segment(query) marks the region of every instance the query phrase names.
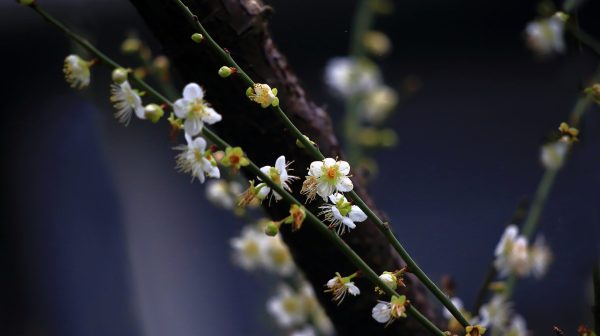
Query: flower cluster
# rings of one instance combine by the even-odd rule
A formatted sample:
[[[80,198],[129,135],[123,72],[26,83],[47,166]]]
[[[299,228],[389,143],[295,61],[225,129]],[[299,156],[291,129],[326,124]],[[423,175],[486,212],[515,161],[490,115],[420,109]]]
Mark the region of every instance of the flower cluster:
[[[552,257],[551,253],[542,237],[538,237],[533,245],[529,248],[527,239],[519,234],[517,225],[509,225],[506,229],[502,237],[495,250],[495,258],[494,265],[502,278],[512,273],[521,276],[525,276],[532,274],[538,278],[543,276],[546,272]]]
[[[325,313],[318,303],[313,290],[308,283],[303,281],[297,290],[293,290],[289,285],[281,285],[278,289],[278,294],[267,301],[267,309],[280,327],[288,330],[292,330],[291,335],[303,336],[320,334],[323,335],[329,335],[333,334],[333,326]]]
[[[271,237],[264,234],[264,230],[258,226],[245,226],[240,235],[231,239],[230,243],[233,249],[233,259],[239,266],[247,270],[264,269],[273,273],[284,276],[288,276],[294,272],[296,268],[288,249],[279,236]]]

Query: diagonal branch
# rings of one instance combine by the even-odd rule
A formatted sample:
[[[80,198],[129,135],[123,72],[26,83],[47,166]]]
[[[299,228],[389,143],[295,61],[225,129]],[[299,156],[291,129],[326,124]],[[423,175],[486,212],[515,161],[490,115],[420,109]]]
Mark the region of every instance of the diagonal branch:
[[[243,144],[246,152],[260,164],[271,164],[277,155],[284,154],[294,161],[295,174],[302,176],[312,160],[309,154],[295,145],[295,138],[280,120],[245,98],[245,87],[235,81],[224,80],[217,75],[217,69],[223,64],[209,51],[192,42],[190,37],[195,31],[172,0],[131,0],[170,57],[176,69],[186,81],[196,81],[207,88],[207,98],[223,116],[223,121],[215,126],[217,130],[229,143]],[[299,129],[317,143],[322,152],[334,157],[340,155],[338,142],[334,135],[329,116],[313,102],[308,99],[297,78],[291,71],[283,55],[276,49],[267,29],[267,20],[272,9],[255,0],[199,0],[189,4],[210,34],[224,46],[253,79],[278,88],[280,92],[281,104],[285,106],[289,117]],[[380,334],[404,333],[413,335],[424,334],[424,330],[413,320],[395,324],[385,329],[371,318],[371,310],[377,298],[366,280],[358,281],[365,289],[359,297],[339,307],[330,301],[330,297],[321,292],[322,285],[336,272],[351,273],[356,270],[321,236],[313,229],[306,227],[296,233],[284,235],[297,263],[315,288],[320,300],[324,305],[339,334],[348,335],[369,333]],[[375,271],[394,270],[402,266],[400,259],[383,234],[372,223],[365,223],[343,238]],[[434,316],[420,285],[413,281],[406,293],[412,303],[429,317]],[[288,207],[282,204],[267,209],[273,218],[280,218],[288,212]],[[355,177],[355,188],[362,198],[373,208],[372,203],[360,186],[360,181]],[[298,181],[292,188],[297,191],[301,189]],[[316,211],[317,204],[307,206],[312,211]]]

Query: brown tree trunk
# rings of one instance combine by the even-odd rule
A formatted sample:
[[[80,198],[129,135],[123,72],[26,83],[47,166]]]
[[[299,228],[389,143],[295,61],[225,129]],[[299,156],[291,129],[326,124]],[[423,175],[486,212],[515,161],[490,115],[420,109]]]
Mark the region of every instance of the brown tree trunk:
[[[245,87],[233,77],[225,79],[218,77],[217,70],[223,64],[211,50],[207,50],[206,45],[193,43],[189,37],[195,32],[173,0],[131,0],[162,45],[165,53],[170,57],[175,68],[185,81],[199,83],[207,90],[207,99],[223,116],[223,121],[213,127],[228,143],[241,146],[258,165],[273,165],[276,158],[282,154],[292,161],[293,174],[303,178],[312,158],[295,144],[295,139],[274,114],[245,98]],[[267,28],[267,22],[271,9],[257,0],[192,0],[187,3],[214,39],[223,47],[228,49],[234,59],[256,81],[278,88],[282,107],[299,129],[316,142],[323,153],[331,157],[341,156],[338,140],[334,135],[330,118],[325,111],[309,100],[283,56],[274,45]],[[377,299],[372,286],[366,279],[358,279],[357,284],[361,289],[361,296],[347,298],[340,307],[331,302],[331,295],[322,292],[323,286],[335,273],[348,274],[357,271],[344,257],[308,224],[294,234],[282,229],[284,238],[290,247],[295,260],[315,289],[318,297],[332,320],[339,335],[370,335],[397,334],[414,335],[427,334],[413,319],[396,322],[387,328],[371,319],[371,310]],[[401,260],[374,224],[365,221],[343,239],[378,272],[399,269],[402,265]],[[409,277],[407,294],[412,303],[430,318],[434,315],[421,285]],[[287,214],[289,207],[281,202],[266,209],[273,218],[280,219]],[[355,176],[355,190],[374,208],[373,204]],[[302,181],[298,180],[292,186],[296,198],[304,200],[299,194]],[[318,200],[307,207],[317,213]]]

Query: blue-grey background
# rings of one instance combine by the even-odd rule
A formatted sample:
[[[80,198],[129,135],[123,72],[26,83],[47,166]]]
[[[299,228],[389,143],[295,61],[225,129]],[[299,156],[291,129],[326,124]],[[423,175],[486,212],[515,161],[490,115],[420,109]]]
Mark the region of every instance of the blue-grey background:
[[[271,290],[262,275],[251,275],[235,268],[230,262],[228,241],[242,225],[229,213],[213,208],[205,200],[202,186],[173,171],[173,150],[164,128],[134,121],[126,129],[114,121],[108,101],[108,70],[95,68],[91,88],[80,93],[70,90],[61,77],[62,60],[72,47],[66,38],[27,9],[10,2],[0,3],[2,54],[2,195],[0,293],[0,335],[116,336],[252,335],[273,334],[264,310],[264,299]],[[399,238],[435,280],[450,273],[458,283],[458,295],[471,304],[487,267],[495,245],[518,200],[533,193],[542,172],[538,159],[539,147],[546,135],[568,116],[583,82],[597,68],[597,58],[570,39],[568,54],[540,62],[523,45],[522,28],[535,15],[535,2],[514,0],[501,2],[412,0],[399,3],[395,14],[377,22],[395,42],[393,54],[382,62],[387,83],[399,87],[406,75],[417,75],[424,84],[418,94],[400,109],[390,124],[399,131],[399,147],[376,154],[381,163],[379,176],[371,185],[372,194],[391,219]],[[599,187],[600,183],[600,111],[595,107],[586,114],[581,143],[577,144],[568,165],[562,170],[542,218],[542,230],[557,257],[546,279],[522,281],[517,290],[516,307],[527,319],[537,335],[549,334],[552,325],[559,325],[573,335],[578,323],[590,323],[590,276],[600,239]],[[328,94],[322,82],[322,69],[328,58],[346,53],[353,5],[346,1],[276,1],[272,23],[275,39],[304,82],[308,92],[338,120],[342,105]],[[135,10],[125,1],[40,1],[46,8],[85,33],[109,54],[132,66],[133,60],[119,55],[118,44],[132,28],[154,45]],[[589,3],[579,12],[582,26],[600,38],[600,28],[593,18],[599,7]]]

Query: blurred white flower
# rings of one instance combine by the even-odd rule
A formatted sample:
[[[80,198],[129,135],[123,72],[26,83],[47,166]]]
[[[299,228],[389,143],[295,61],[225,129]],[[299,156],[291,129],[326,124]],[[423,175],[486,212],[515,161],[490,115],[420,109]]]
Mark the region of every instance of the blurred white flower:
[[[265,268],[270,271],[282,276],[290,276],[295,270],[295,265],[289,250],[279,235],[273,237],[265,236],[266,244],[264,245],[263,260]]]
[[[309,312],[307,310],[302,295],[293,292],[291,288],[286,285],[281,285],[276,296],[269,299],[267,303],[267,311],[273,316],[280,327],[286,328],[303,325],[307,320]]]
[[[543,166],[547,169],[553,170],[560,169],[562,166],[569,148],[569,143],[565,141],[557,141],[550,143],[546,144],[541,147],[540,159]]]
[[[332,59],[327,63],[325,71],[325,81],[329,87],[337,93],[347,98],[355,95],[362,94],[380,85],[381,81],[381,76],[377,67],[367,60],[357,60],[347,57],[338,57]]]
[[[139,119],[146,119],[145,114],[144,107],[142,104],[142,100],[140,96],[136,91],[132,89],[128,81],[125,81],[120,84],[111,84],[111,95],[110,100],[117,111],[115,115],[119,122],[128,125],[134,112]]]
[[[555,53],[562,53],[566,50],[564,38],[564,21],[558,16],[556,15],[549,18],[538,20],[528,23],[525,29],[526,37],[528,46],[534,51],[539,54],[545,56]]]
[[[527,336],[528,334],[526,323],[526,322],[523,317],[519,315],[515,315],[511,320],[511,321],[505,333],[504,332],[504,336]]]
[[[237,182],[233,181],[229,182],[224,180],[212,180],[207,183],[206,190],[206,196],[209,201],[219,207],[226,209],[233,209],[237,202],[238,195],[242,193],[243,189],[241,184]]]
[[[92,61],[86,61],[77,55],[72,54],[67,56],[64,61],[63,70],[64,76],[65,74],[65,79],[72,89],[73,88],[81,89],[88,86],[90,82],[90,67],[95,63]]]
[[[544,238],[540,236],[536,238],[536,239],[533,245],[530,250],[530,255],[531,271],[533,275],[537,278],[541,278],[545,275],[550,264],[552,260],[552,253],[550,249],[547,245]]]
[[[301,329],[299,329],[294,331],[289,335],[292,336],[317,336],[317,334],[313,327],[307,326],[305,326]]]
[[[283,156],[278,157],[275,163],[275,167],[269,166],[264,166],[260,168],[261,172],[268,176],[273,182],[277,184],[284,189],[291,192],[291,188],[288,184],[299,177],[293,176],[288,174],[287,168],[290,163],[286,163],[285,156],[281,155]],[[263,199],[267,197],[267,196],[272,189],[266,184],[259,189],[258,195],[259,199]],[[277,201],[281,200],[282,196],[277,193],[278,192],[273,191],[272,196],[274,196]]]
[[[345,161],[337,161],[331,158],[327,158],[322,161],[315,161],[311,163],[308,174],[302,188],[301,193],[306,195],[308,201],[313,200],[317,194],[322,197],[325,202],[327,198],[335,192],[350,192],[353,188],[353,184],[348,175],[350,172],[350,165]]]
[[[462,312],[464,308],[464,307],[463,303],[461,299],[457,297],[453,297],[449,299],[452,303],[458,310]],[[450,319],[454,318],[450,311],[448,309],[444,307],[443,310],[443,315],[446,319]]]
[[[216,178],[220,178],[220,172],[216,162],[212,156],[211,152],[206,150],[206,142],[202,137],[198,137],[192,140],[191,136],[186,133],[185,138],[187,142],[187,145],[181,145],[174,148],[181,151],[176,157],[177,169],[182,172],[192,174],[192,179],[196,178],[203,184],[205,180],[205,176]]]
[[[501,295],[496,295],[492,297],[489,303],[482,305],[479,311],[479,315],[480,321],[478,324],[488,328],[496,328],[500,330],[504,330],[508,322],[509,317],[511,313],[512,307],[511,303],[506,301],[505,297]]]
[[[318,214],[324,216],[325,220],[330,223],[331,227],[336,228],[337,233],[341,235],[345,232],[346,228],[350,229],[354,229],[356,226],[355,222],[361,222],[366,220],[367,218],[366,214],[357,206],[352,204],[340,193],[336,193],[329,196],[329,200],[334,204],[327,203],[319,207],[322,211]]]
[[[499,272],[500,276],[504,277],[514,272],[516,274],[520,276],[524,276],[528,274],[530,270],[528,247],[527,239],[525,237],[518,235],[518,227],[515,225],[509,225],[506,229],[501,239],[496,248],[494,265]]]
[[[247,270],[253,270],[263,265],[264,259],[264,251],[267,244],[268,244],[267,237],[263,232],[252,226],[247,226],[243,228],[240,236],[231,239],[230,244],[233,249],[233,259],[238,265]]]
[[[362,117],[367,121],[374,124],[380,123],[386,119],[398,103],[398,95],[395,90],[385,85],[381,85],[369,91],[366,95],[365,99],[361,101],[361,109]]]
[[[188,83],[183,90],[183,98],[176,100],[173,106],[174,113],[178,118],[185,119],[184,126],[184,131],[192,136],[199,134],[202,130],[204,123],[213,124],[222,120],[222,116],[213,109],[204,99],[204,91],[197,83]]]
[[[319,303],[316,297],[313,289],[311,285],[304,280],[300,287],[299,293],[303,298],[306,309],[310,315],[310,320],[314,326],[318,331],[322,335],[330,335],[334,334],[334,329],[333,325],[331,321]]]

